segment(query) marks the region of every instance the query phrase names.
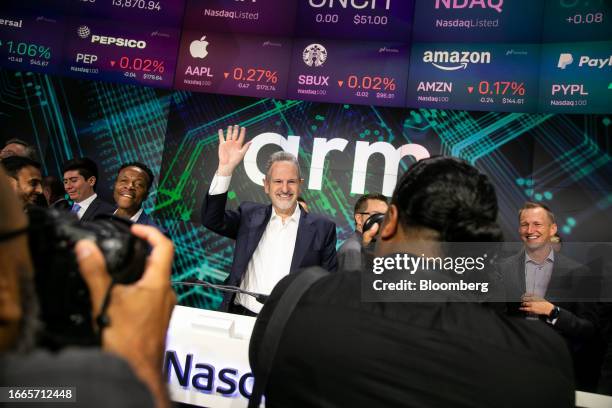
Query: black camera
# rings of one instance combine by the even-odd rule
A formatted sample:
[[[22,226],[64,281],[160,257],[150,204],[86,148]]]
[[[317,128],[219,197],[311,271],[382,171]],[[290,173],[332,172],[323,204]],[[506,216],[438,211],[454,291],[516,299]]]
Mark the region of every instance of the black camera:
[[[362,228],[362,232],[365,232],[371,229],[374,225],[374,224],[378,224],[380,228],[384,219],[384,214],[380,213],[373,213],[364,223]]]
[[[98,245],[105,259],[107,270],[115,283],[132,283],[141,278],[149,248],[145,241],[131,234],[130,230],[131,222],[122,218],[109,215],[99,216],[91,222],[80,223],[76,215],[55,209],[32,208],[28,211],[29,221],[29,244],[34,266],[36,289],[40,305],[40,318],[43,325],[40,338],[40,346],[56,350],[69,345],[96,345],[98,340],[93,330],[89,291],[79,272],[74,249],[76,242],[82,239],[92,240]]]

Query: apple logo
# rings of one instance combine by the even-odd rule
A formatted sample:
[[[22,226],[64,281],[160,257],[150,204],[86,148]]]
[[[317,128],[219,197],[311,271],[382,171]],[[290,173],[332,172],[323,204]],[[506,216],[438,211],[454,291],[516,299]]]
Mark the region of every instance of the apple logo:
[[[204,36],[199,40],[195,40],[191,42],[189,50],[192,57],[195,58],[199,58],[204,59],[208,54],[207,47],[209,43],[208,41],[205,41],[206,36]]]

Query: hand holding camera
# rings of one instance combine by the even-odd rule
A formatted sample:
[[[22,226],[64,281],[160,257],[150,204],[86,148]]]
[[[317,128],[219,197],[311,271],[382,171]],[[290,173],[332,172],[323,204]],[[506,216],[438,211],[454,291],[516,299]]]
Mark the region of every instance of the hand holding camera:
[[[174,250],[172,242],[155,228],[141,225],[132,225],[131,234],[144,240],[153,248],[147,260],[143,275],[139,280],[131,284],[115,284],[111,286],[111,276],[107,271],[105,260],[102,252],[92,240],[81,240],[76,244],[75,249],[79,270],[89,290],[92,307],[92,315],[96,318],[102,313],[106,315],[107,327],[102,329],[102,348],[123,357],[129,363],[136,374],[154,393],[157,401],[168,401],[167,391],[162,381],[160,369],[162,363],[166,333],[176,298],[170,283],[171,268]],[[108,296],[108,306],[105,312],[100,309]]]

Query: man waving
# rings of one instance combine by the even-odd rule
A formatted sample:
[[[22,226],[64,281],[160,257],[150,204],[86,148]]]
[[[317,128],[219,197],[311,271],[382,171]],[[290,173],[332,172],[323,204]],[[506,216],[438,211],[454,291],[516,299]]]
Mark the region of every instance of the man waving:
[[[267,205],[250,202],[242,203],[237,210],[225,210],[227,195],[233,171],[242,161],[251,143],[244,143],[246,130],[235,125],[228,127],[226,135],[219,129],[219,165],[203,204],[202,222],[205,227],[221,235],[235,240],[234,257],[231,271],[225,283],[256,293],[269,294],[281,278],[304,267],[319,265],[332,272],[337,269],[336,250],[336,225],[329,219],[300,210],[297,200],[303,180],[296,157],[282,150],[271,155],[265,168],[264,189],[272,204]],[[220,310],[247,315],[256,315],[262,306],[251,297],[244,295],[232,296],[226,293]]]

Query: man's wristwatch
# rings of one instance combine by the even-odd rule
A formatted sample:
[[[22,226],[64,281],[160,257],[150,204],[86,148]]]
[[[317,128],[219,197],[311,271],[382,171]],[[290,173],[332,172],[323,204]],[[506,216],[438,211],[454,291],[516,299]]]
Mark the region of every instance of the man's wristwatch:
[[[560,312],[560,308],[558,306],[554,306],[553,310],[551,312],[548,317],[549,320],[554,320],[558,318]]]

